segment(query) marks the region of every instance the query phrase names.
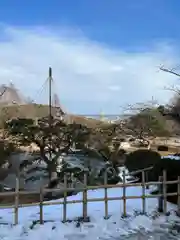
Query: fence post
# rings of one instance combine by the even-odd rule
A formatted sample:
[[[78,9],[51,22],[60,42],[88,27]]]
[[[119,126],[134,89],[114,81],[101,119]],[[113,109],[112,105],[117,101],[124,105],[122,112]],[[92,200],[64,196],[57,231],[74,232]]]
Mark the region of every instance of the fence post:
[[[177,203],[178,207],[178,211],[180,211],[180,176],[178,176],[178,190],[177,188],[178,196],[178,202]]]
[[[87,172],[85,172],[84,175],[84,187],[85,189],[83,191],[83,220],[86,221],[87,217]]]
[[[146,172],[142,171],[142,211],[144,215],[146,211],[146,203],[145,200],[146,202],[145,196],[146,192],[145,191],[146,187],[145,186],[145,173]]]
[[[158,185],[159,191],[158,191],[160,195],[161,193],[161,195],[158,199],[158,212],[162,213],[163,211],[163,183],[162,185],[163,178],[161,175],[159,178],[159,182],[160,182],[162,183]]]
[[[41,185],[40,190],[40,205],[39,203],[40,211],[40,224],[43,224],[44,220],[43,222],[43,199],[44,201],[43,193],[43,188]]]
[[[15,210],[14,220],[14,224],[17,225],[18,223],[18,214],[19,200],[19,176],[20,178],[19,174],[19,170],[16,176],[16,180],[15,195],[15,205],[14,212]]]
[[[107,184],[107,170],[106,168],[104,175],[104,183],[105,187],[104,188],[104,193],[105,207],[105,219],[108,219],[108,199]]]
[[[166,215],[167,211],[167,191],[166,176],[166,170],[163,170],[163,204],[164,202],[163,207],[164,208],[163,211]]]
[[[67,190],[68,186],[67,181],[67,175],[68,174],[64,173],[64,194],[63,209],[63,222],[66,222],[67,218]]]
[[[149,180],[148,177],[148,171],[149,170],[145,171],[145,182],[147,182],[147,184]],[[146,185],[146,189],[149,189],[149,185]],[[151,170],[150,169],[150,171],[151,171]]]
[[[124,169],[123,174],[123,217],[126,217],[127,216],[126,209],[126,183],[125,174],[126,174]]]
[[[71,187],[69,188],[75,188],[75,182],[74,177],[74,173],[71,173],[70,177],[71,183]]]

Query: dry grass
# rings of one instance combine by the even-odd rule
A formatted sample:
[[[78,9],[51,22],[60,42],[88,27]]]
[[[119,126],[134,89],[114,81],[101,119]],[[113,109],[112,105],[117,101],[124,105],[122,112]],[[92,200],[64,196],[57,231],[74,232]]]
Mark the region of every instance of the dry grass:
[[[165,156],[172,155],[178,152],[163,151],[157,151],[161,156]]]
[[[168,151],[157,151],[157,146],[152,146],[152,150],[156,151],[162,156],[172,155],[176,153],[180,153],[180,149],[178,147],[172,146],[168,146]]]
[[[19,198],[19,204],[20,204],[36,203],[40,201],[40,195],[38,194],[30,194],[28,195],[20,195]],[[14,205],[15,201],[15,197],[13,196],[8,196],[4,197],[0,196],[0,206],[9,206]]]
[[[18,117],[25,118],[31,118],[33,119],[45,117],[48,115],[49,111],[49,107],[48,105],[34,104],[27,104],[25,105],[20,105],[4,106],[0,106],[0,115],[2,120],[6,120]],[[67,114],[68,121],[71,122],[75,122],[79,124],[84,124],[88,126],[89,127],[93,128],[103,124],[103,122],[97,119],[89,118],[81,116],[71,114]],[[55,116],[59,109],[60,108],[54,107],[52,107],[52,115]]]

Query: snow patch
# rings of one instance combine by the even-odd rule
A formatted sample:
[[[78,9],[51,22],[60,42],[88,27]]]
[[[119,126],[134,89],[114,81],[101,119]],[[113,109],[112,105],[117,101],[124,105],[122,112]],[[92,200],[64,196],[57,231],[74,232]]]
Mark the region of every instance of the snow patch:
[[[108,207],[109,219],[107,220],[104,219],[104,208],[105,210],[104,202],[94,202],[88,203],[88,215],[90,219],[90,222],[84,223],[78,223],[77,218],[82,216],[82,203],[68,204],[67,209],[67,219],[70,219],[66,223],[62,223],[63,207],[62,205],[45,206],[43,208],[44,221],[45,221],[44,225],[37,224],[39,219],[39,206],[19,208],[19,226],[13,226],[14,209],[0,209],[0,239],[27,240],[33,239],[54,240],[62,240],[66,239],[73,240],[86,239],[84,240],[103,239],[125,239],[125,236],[130,236],[133,234],[139,234],[143,232],[152,232],[163,224],[167,223],[167,217],[162,216],[158,218],[152,217],[157,206],[157,199],[146,199],[147,215],[142,215],[142,199],[137,199],[133,200],[127,200],[127,212],[129,217],[125,218],[122,218],[123,209],[123,205],[122,201],[109,201]],[[88,199],[95,198],[102,198],[104,195],[104,189],[93,190],[88,191]],[[139,187],[129,187],[127,190],[127,196],[142,196],[142,189]],[[115,188],[113,189],[108,189],[108,197],[113,197],[122,196],[122,189]],[[82,193],[79,193],[75,196],[68,197],[68,201],[77,200],[82,200]],[[177,207],[172,204],[168,204],[168,210],[173,211]],[[171,215],[171,222],[176,217]],[[54,201],[63,201],[63,199]]]

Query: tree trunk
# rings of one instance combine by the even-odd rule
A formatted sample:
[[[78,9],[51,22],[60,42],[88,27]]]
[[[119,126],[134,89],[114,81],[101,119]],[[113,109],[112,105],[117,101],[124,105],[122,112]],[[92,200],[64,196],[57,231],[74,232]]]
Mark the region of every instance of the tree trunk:
[[[43,145],[44,146],[40,146],[40,152],[41,156],[47,164],[48,165],[49,181],[50,181],[57,178],[57,173],[56,164],[53,160],[51,161],[50,162],[48,158],[45,154],[45,146]]]
[[[55,171],[52,172],[51,171],[49,176],[50,180],[52,180],[57,178],[57,172]]]
[[[49,175],[49,179],[50,181],[57,178],[57,176],[56,165],[54,164],[49,164],[48,169]]]

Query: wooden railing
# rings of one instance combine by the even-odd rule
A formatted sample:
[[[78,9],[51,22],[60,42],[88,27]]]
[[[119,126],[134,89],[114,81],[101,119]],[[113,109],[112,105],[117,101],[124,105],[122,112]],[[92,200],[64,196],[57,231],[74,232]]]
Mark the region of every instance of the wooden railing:
[[[145,171],[152,169],[147,167],[147,169],[136,171],[137,172],[142,171],[142,183],[125,183],[125,171],[123,177],[123,182],[115,185],[113,184],[111,185],[107,184],[107,174],[104,175],[104,184],[96,186],[87,186],[87,173],[84,174],[84,180],[83,187],[76,188],[68,187],[67,181],[67,177],[68,176],[64,175],[64,188],[60,189],[48,189],[42,188],[38,191],[19,191],[19,178],[16,179],[16,187],[15,192],[1,192],[0,197],[6,197],[13,196],[15,200],[13,205],[0,206],[0,208],[14,208],[14,224],[18,224],[18,215],[20,207],[39,206],[40,210],[40,214],[39,218],[40,224],[43,224],[43,210],[44,206],[55,205],[63,204],[63,214],[62,218],[65,223],[67,219],[67,210],[68,204],[73,204],[82,203],[82,213],[83,219],[87,219],[88,215],[87,206],[89,202],[104,202],[104,210],[105,218],[108,218],[108,205],[109,201],[122,200],[123,204],[123,210],[122,215],[127,217],[127,209],[126,205],[128,199],[142,199],[142,213],[146,213],[146,199],[153,198],[158,198],[159,206],[159,211],[166,213],[167,211],[167,196],[177,196],[177,206],[180,210],[180,177],[174,181],[166,181],[166,171],[163,171],[163,176],[159,176],[159,181],[155,182],[145,182]],[[63,196],[61,201],[49,202],[44,202],[44,194],[51,192],[58,192],[61,191]],[[36,194],[40,197],[38,202],[22,204],[19,200],[22,195],[31,196],[29,195]],[[94,190],[97,189],[104,189],[104,198],[88,198],[87,191],[90,190]],[[142,187],[142,192],[141,196],[127,196],[127,187]],[[67,199],[68,192],[75,190],[77,192],[82,192],[83,194],[82,200],[71,200]],[[122,197],[108,197],[108,189],[112,188],[122,188]],[[146,194],[146,188],[152,185],[157,185],[159,190],[159,194]],[[177,192],[171,193],[167,193],[167,184],[177,184]]]

